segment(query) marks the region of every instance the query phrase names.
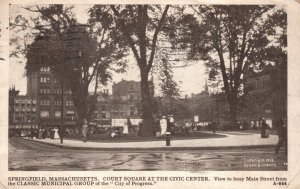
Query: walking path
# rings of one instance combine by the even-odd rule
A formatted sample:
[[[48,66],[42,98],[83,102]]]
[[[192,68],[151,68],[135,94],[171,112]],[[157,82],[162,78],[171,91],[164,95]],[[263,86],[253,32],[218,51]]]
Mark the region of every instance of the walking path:
[[[218,134],[226,135],[228,137],[218,138],[208,138],[196,139],[174,140],[171,139],[171,146],[166,146],[166,141],[156,141],[134,142],[122,142],[118,143],[96,142],[90,142],[88,141],[85,143],[82,141],[66,139],[63,140],[63,144],[61,144],[59,139],[41,139],[43,140],[34,139],[32,140],[52,145],[59,146],[63,148],[79,149],[83,149],[108,150],[113,150],[117,151],[122,150],[182,150],[190,150],[213,149],[236,148],[246,148],[269,147],[274,147],[278,140],[278,135],[272,135],[268,138],[261,138],[260,134],[247,133],[243,132],[224,132],[220,131]],[[30,138],[26,140],[31,140]]]

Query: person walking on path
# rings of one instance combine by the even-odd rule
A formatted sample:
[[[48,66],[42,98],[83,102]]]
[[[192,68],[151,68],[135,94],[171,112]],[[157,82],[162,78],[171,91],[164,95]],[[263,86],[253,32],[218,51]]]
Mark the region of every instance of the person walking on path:
[[[174,119],[173,115],[169,115],[167,121],[167,131],[170,132],[171,132],[171,131],[174,126]]]
[[[38,139],[42,139],[43,130],[40,128],[38,134]]]
[[[189,131],[190,125],[191,124],[187,121],[186,121],[184,129],[184,132],[187,136]]]
[[[88,130],[88,124],[87,119],[83,119],[83,123],[82,130],[83,141],[86,142],[87,138]]]
[[[126,137],[129,133],[129,128],[128,130],[129,124],[128,126],[128,121],[129,117],[124,123],[123,128],[123,135],[126,135]],[[129,121],[130,123],[130,120]]]
[[[165,116],[164,115],[160,121],[161,133],[161,135],[164,135],[167,131],[167,121]]]
[[[59,139],[60,138],[58,132],[58,128],[56,127],[52,130],[54,130],[54,139]]]
[[[282,118],[279,121],[278,119],[277,126],[277,132],[279,139],[277,145],[275,149],[275,153],[278,154],[280,149],[283,144],[285,145],[285,153],[287,156],[287,128],[286,119]]]
[[[270,127],[266,122],[265,118],[262,118],[261,134],[261,138],[268,138],[269,136],[269,132],[268,134]]]
[[[161,136],[161,130],[160,121],[158,117],[155,122],[155,134],[156,138],[160,138]]]

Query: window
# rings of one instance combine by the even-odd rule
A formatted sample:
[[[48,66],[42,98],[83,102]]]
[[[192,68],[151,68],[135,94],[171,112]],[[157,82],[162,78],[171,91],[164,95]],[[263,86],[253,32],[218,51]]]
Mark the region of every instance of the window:
[[[54,82],[55,84],[59,83],[59,79],[58,78],[54,78]]]
[[[62,105],[61,101],[62,102],[61,100],[55,100],[55,104],[54,102],[55,106],[61,106]]]
[[[50,83],[50,77],[45,76],[41,76],[43,77],[40,77],[40,83]]]
[[[106,111],[106,105],[102,105],[101,108],[102,111]]]
[[[45,118],[49,117],[49,111],[48,110],[44,110],[40,112],[40,117]]]
[[[40,88],[40,94],[50,94],[50,89],[48,88]]]
[[[102,118],[106,118],[106,113],[102,113],[101,116],[102,114]]]
[[[55,94],[61,94],[62,92],[62,90],[58,88],[57,87],[54,91]]]
[[[73,106],[74,106],[74,104],[72,100],[67,100],[66,102],[66,106],[70,107]]]
[[[66,89],[66,94],[72,94],[72,92],[69,88],[67,91]]]
[[[44,99],[40,100],[40,105],[43,106],[49,106],[50,104],[50,103],[49,99]]]
[[[65,114],[70,115],[75,115],[75,112],[71,110],[69,110],[65,112],[67,113]]]
[[[55,118],[60,118],[61,116],[61,111],[56,110],[55,113]]]
[[[40,70],[42,72],[50,72],[50,67],[46,66],[45,67],[41,67]]]

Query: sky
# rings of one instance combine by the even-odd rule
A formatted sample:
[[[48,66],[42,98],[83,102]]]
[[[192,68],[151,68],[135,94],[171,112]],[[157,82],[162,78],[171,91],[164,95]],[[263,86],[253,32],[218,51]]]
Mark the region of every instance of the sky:
[[[194,62],[191,66],[180,68],[173,68],[175,82],[176,81],[178,83],[181,92],[181,96],[189,95],[192,93],[199,93],[204,89],[205,81],[207,80],[207,76],[205,73],[205,69],[204,65],[200,62],[194,64]],[[25,75],[25,68],[26,58],[21,58],[17,59],[12,57],[10,60],[10,65],[9,76],[10,74],[9,83],[10,86],[15,86],[19,90],[21,95],[26,95],[26,91],[27,81]],[[132,80],[139,81],[140,79],[138,67],[136,65],[136,61],[133,57],[129,56],[128,58],[129,68],[126,73],[118,74],[113,74],[113,82],[118,82],[122,80]],[[86,23],[88,18],[87,9],[92,5],[75,5],[74,12],[79,23]],[[25,10],[20,7],[11,6],[10,11],[10,16],[14,16],[18,14],[28,15],[28,11]],[[109,84],[101,89],[108,88],[111,93],[111,89],[112,83]],[[154,75],[154,83],[157,85],[157,79]],[[157,86],[156,87],[156,94],[160,93]],[[18,33],[19,36],[23,34]]]

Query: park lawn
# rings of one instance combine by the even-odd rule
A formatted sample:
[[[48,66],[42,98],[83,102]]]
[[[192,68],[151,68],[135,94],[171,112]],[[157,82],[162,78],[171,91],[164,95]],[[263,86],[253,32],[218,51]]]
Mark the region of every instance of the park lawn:
[[[107,134],[94,133],[88,137],[88,141],[101,142],[113,143],[118,142],[135,142],[156,141],[162,141],[166,139],[167,138],[163,137],[157,138],[153,136],[149,137],[139,137],[136,132],[132,132],[127,135],[123,135],[116,137],[112,138]],[[226,135],[210,133],[198,131],[190,131],[188,135],[185,134],[171,135],[171,140],[183,140],[196,139],[217,138],[221,138],[226,137]],[[66,139],[78,140],[82,140],[82,136],[76,135],[72,135],[74,136],[65,136]]]

